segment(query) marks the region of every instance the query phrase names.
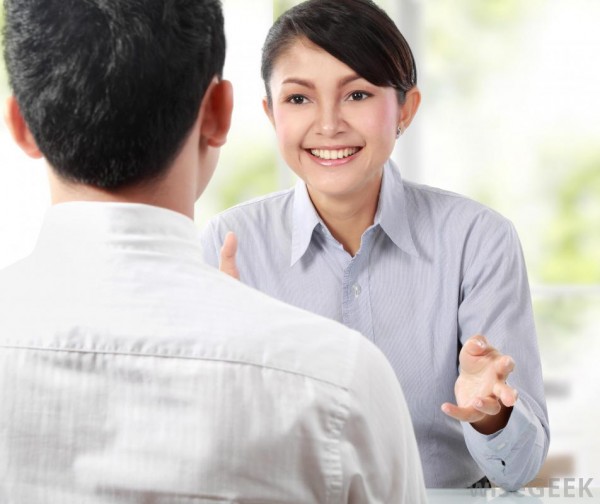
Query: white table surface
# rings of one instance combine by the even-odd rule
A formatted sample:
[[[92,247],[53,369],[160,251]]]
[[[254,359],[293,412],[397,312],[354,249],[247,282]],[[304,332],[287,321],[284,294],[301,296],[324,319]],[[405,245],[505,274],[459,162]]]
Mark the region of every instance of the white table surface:
[[[515,492],[506,492],[499,488],[485,489],[428,489],[427,493],[429,504],[480,504],[493,502],[500,504],[545,504],[600,503],[600,488],[580,488],[578,481],[574,481],[566,487],[540,488],[525,488]]]

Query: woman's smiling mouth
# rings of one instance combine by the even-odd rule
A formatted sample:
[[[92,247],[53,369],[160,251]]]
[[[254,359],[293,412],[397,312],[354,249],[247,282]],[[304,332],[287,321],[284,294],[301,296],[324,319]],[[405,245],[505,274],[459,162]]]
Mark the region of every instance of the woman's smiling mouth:
[[[349,148],[331,149],[306,149],[310,154],[320,160],[340,160],[348,158],[352,156],[361,150],[361,147],[347,147]]]

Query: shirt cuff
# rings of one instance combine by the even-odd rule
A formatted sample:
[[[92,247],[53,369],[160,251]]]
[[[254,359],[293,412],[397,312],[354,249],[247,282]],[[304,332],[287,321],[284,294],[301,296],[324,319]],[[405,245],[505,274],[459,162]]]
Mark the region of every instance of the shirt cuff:
[[[504,428],[493,434],[485,435],[478,432],[468,423],[462,422],[463,431],[468,449],[475,460],[490,480],[506,489],[515,490],[528,481],[520,481],[523,471],[519,460],[522,450],[533,450],[529,443],[535,443],[537,430],[536,426],[539,422],[533,413],[523,400],[519,398],[513,407],[508,423]]]

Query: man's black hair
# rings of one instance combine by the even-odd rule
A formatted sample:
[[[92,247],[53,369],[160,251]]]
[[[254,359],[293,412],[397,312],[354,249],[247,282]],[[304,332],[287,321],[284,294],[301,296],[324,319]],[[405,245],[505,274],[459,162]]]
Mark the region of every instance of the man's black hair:
[[[224,24],[220,0],[5,0],[4,53],[11,87],[22,114],[40,150],[58,174],[67,180],[106,189],[115,189],[154,180],[164,174],[177,154],[196,119],[202,99],[213,76],[221,77],[225,56]]]

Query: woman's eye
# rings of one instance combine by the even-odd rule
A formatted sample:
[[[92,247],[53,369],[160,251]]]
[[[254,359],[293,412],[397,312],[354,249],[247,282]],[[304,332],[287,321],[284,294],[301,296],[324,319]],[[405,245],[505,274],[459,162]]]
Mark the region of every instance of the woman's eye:
[[[364,100],[370,96],[372,95],[362,91],[355,91],[350,94],[349,99],[353,101],[360,101]]]
[[[305,97],[301,95],[293,95],[287,98],[287,102],[297,105],[301,105],[306,103],[307,101],[306,97]]]

